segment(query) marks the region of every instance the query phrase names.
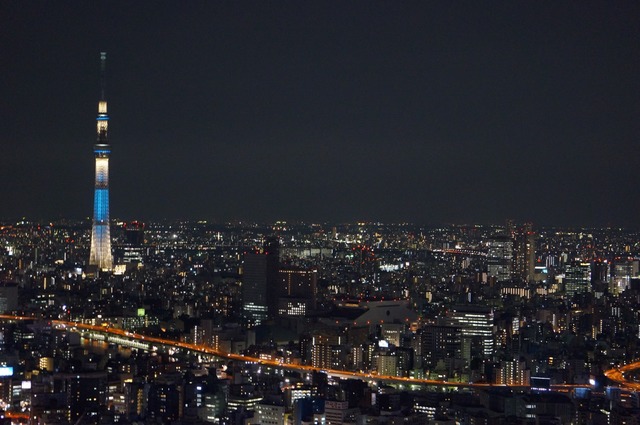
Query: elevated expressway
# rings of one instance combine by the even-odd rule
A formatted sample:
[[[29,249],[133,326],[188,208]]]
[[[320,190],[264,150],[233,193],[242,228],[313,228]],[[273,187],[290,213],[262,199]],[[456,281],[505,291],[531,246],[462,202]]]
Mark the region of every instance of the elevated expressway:
[[[284,363],[277,360],[266,359],[225,352],[207,346],[183,342],[140,334],[107,326],[100,326],[52,319],[48,320],[54,328],[80,333],[84,338],[98,340],[148,351],[155,351],[160,346],[181,349],[197,354],[216,358],[263,365],[279,369],[305,373],[317,372],[318,368],[308,365]],[[485,383],[470,383],[380,375],[375,373],[328,369],[320,370],[333,378],[357,379],[397,384],[463,388],[502,388],[525,389],[530,386],[514,385],[504,385]],[[558,384],[550,386],[553,391],[567,392],[574,388],[585,387],[589,388],[589,385]],[[33,320],[47,320],[34,317],[22,316],[0,315],[0,320],[18,321]],[[634,367],[640,369],[640,362]],[[640,384],[635,385],[640,389]]]
[[[640,372],[640,361],[636,361],[616,368],[605,371],[604,375],[610,380],[614,382],[620,386],[620,387],[636,391],[640,391],[640,382],[631,379],[627,375],[633,372]]]

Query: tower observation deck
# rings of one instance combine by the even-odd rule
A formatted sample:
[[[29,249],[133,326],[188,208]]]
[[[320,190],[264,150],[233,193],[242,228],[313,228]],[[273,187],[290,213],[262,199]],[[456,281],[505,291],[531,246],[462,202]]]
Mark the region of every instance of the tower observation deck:
[[[101,97],[98,103],[97,128],[97,140],[94,146],[95,168],[94,210],[92,227],[91,242],[89,265],[94,265],[101,269],[111,270],[113,266],[111,247],[109,212],[109,164],[110,146],[108,138],[108,126],[109,118],[107,112],[107,102],[105,98],[105,80],[106,52],[100,52],[101,64]]]

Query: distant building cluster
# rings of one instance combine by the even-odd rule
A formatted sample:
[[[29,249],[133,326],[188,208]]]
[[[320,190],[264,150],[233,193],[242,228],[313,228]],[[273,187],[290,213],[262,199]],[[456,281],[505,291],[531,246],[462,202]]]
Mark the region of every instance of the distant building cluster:
[[[89,265],[92,223],[65,221],[45,224],[23,221],[0,224],[0,309],[5,318],[0,324],[0,407],[15,421],[38,423],[117,423],[324,424],[405,423],[628,424],[640,417],[640,399],[634,387],[606,379],[604,372],[640,358],[640,319],[637,308],[640,297],[640,234],[622,229],[534,229],[532,225],[423,227],[406,224],[361,223],[347,224],[276,223],[272,225],[193,222],[111,222],[113,267],[107,270]],[[93,334],[55,325],[52,320],[83,323],[208,347],[222,352],[311,368],[294,371],[265,364],[220,358],[127,338]],[[447,382],[449,386],[411,384],[420,379]],[[10,320],[16,315],[34,318],[26,321]],[[632,384],[636,375],[625,377]]]

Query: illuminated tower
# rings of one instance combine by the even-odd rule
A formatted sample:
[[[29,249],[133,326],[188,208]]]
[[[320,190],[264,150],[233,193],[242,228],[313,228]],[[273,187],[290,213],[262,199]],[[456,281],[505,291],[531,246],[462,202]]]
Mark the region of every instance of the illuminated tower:
[[[112,260],[109,215],[109,163],[110,145],[108,139],[108,125],[107,102],[105,98],[105,75],[106,53],[101,51],[101,97],[98,105],[97,128],[97,141],[94,146],[95,162],[95,177],[94,208],[89,265],[95,265],[100,269],[112,269]]]

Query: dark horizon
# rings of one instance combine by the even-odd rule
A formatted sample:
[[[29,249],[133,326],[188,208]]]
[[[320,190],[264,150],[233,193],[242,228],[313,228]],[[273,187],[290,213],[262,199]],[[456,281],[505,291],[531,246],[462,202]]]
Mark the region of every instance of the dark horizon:
[[[639,202],[635,155],[640,134],[640,45],[640,5],[562,2],[505,4],[392,2],[316,3],[116,3],[69,2],[65,8],[49,2],[0,4],[0,54],[5,58],[0,90],[4,119],[0,121],[0,180],[4,191],[0,217],[89,218],[93,208],[93,149],[97,103],[100,94],[99,51],[108,53],[106,95],[109,104],[111,153],[110,172],[111,216],[154,221],[161,218],[218,221],[384,222],[502,224],[508,218],[542,227],[636,227]]]
[[[111,223],[121,223],[140,222],[146,225],[153,224],[174,224],[180,222],[202,224],[206,226],[246,226],[257,229],[264,228],[270,228],[277,223],[285,223],[289,226],[310,226],[314,225],[327,226],[355,226],[361,224],[365,226],[390,226],[435,229],[443,227],[461,228],[478,226],[484,228],[507,229],[507,220],[500,222],[446,222],[438,223],[416,222],[390,222],[371,220],[337,221],[321,220],[278,220],[268,221],[262,220],[258,221],[244,220],[212,220],[204,218],[193,218],[189,219],[179,218],[111,217]],[[556,230],[569,231],[615,231],[636,232],[640,231],[640,226],[618,226],[613,224],[600,226],[578,225],[567,225],[541,224],[524,220],[508,219],[516,228],[520,228],[524,225],[531,224],[534,232]],[[92,227],[92,217],[68,217],[48,218],[23,216],[21,217],[0,217],[0,224],[7,225],[18,225],[22,222],[34,225],[44,225],[67,222],[83,223],[89,231]]]

